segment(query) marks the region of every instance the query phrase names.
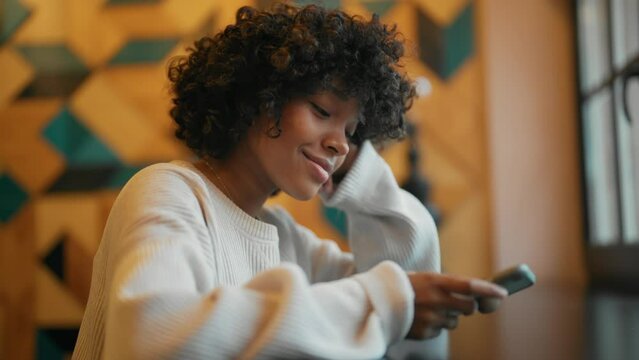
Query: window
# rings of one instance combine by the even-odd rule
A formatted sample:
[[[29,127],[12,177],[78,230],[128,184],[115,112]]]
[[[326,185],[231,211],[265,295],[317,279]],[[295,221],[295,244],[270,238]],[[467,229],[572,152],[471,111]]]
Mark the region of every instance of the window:
[[[581,119],[587,217],[588,243],[594,245],[639,244],[638,218],[639,214],[639,124],[639,90],[635,76],[628,78],[624,97],[624,81],[639,62],[639,0],[579,0],[577,4],[577,26]],[[624,101],[629,114],[624,110]]]
[[[583,169],[587,256],[589,269],[593,282],[639,291],[639,232],[639,0],[578,0],[575,4],[578,80]]]

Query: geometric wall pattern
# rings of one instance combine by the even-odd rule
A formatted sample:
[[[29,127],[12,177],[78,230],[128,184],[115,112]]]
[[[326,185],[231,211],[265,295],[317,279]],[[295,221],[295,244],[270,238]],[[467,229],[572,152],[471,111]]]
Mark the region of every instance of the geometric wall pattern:
[[[14,213],[19,210],[28,199],[28,195],[8,174],[2,174],[0,177],[0,195],[3,200],[0,206],[0,221],[5,222],[11,219]]]
[[[4,43],[29,16],[30,12],[28,8],[21,4],[19,0],[7,0],[2,2],[2,13],[5,14],[3,20],[0,24],[0,44]]]
[[[191,0],[6,0],[0,3],[0,292],[0,358],[15,359],[32,358],[63,359],[72,351],[89,289],[91,265],[109,209],[119,189],[139,169],[152,163],[191,156],[173,136],[165,71],[166,60],[179,53],[201,35],[215,31],[233,20],[236,9],[242,5],[268,6],[269,0],[230,2]],[[431,183],[433,200],[441,210],[445,220],[440,229],[445,266],[455,269],[455,261],[446,259],[446,243],[472,242],[461,228],[485,229],[485,150],[479,93],[481,75],[474,51],[474,3],[469,0],[341,0],[322,1],[324,5],[367,16],[377,12],[385,23],[397,23],[407,40],[406,69],[412,77],[425,76],[433,86],[432,96],[417,100],[408,117],[417,125],[423,168]],[[344,215],[334,209],[323,208],[317,199],[303,203],[281,196],[268,200],[286,206],[297,219],[325,238],[342,239],[346,231]],[[407,176],[406,144],[399,143],[382,152],[400,180]],[[299,0],[299,5],[315,2]]]
[[[46,360],[62,360],[68,358],[72,354],[76,339],[78,335],[78,328],[55,328],[53,329],[41,328],[37,330],[36,339],[36,358]]]
[[[24,45],[16,46],[16,49],[28,63],[32,66],[35,71],[35,75],[27,86],[20,93],[19,98],[45,97],[52,96],[59,96],[63,97],[68,96],[80,85],[89,72],[85,65],[74,55],[66,45],[62,44],[42,44],[38,45]]]
[[[420,59],[438,74],[441,78],[446,79],[455,73],[458,68],[471,54],[473,50],[473,7],[470,2],[453,20],[450,24],[442,25],[438,24],[433,18],[423,11],[419,10],[417,13],[419,18],[418,23],[419,29],[418,34],[420,49],[419,51]]]

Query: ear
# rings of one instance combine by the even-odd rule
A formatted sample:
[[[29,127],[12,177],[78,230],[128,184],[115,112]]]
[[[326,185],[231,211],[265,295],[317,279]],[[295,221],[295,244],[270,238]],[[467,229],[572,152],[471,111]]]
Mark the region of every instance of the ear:
[[[281,129],[280,122],[277,121],[275,117],[264,115],[257,117],[251,126],[255,126],[255,129],[268,136],[268,137],[275,138],[279,137],[282,131]]]

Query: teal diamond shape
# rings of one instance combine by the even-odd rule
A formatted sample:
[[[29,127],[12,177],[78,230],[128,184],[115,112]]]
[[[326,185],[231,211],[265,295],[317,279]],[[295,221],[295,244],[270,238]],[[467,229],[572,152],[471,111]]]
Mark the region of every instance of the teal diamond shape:
[[[0,222],[8,222],[17,212],[27,200],[29,196],[11,177],[6,174],[0,174],[0,200]]]
[[[161,1],[159,0],[109,0],[106,5],[123,5],[142,4],[153,4],[158,3]]]
[[[21,5],[19,0],[5,0],[0,2],[0,45],[7,41],[30,15],[30,11],[22,5]]]
[[[442,79],[446,80],[453,76],[456,72],[467,59],[471,57],[474,51],[474,41],[473,4],[471,1],[465,8],[460,11],[452,22],[446,26],[442,26],[427,14],[420,10],[417,11],[418,23],[418,39],[420,46],[419,52],[420,60],[427,65],[439,75]]]
[[[318,5],[328,9],[335,9],[339,8],[341,4],[341,0],[299,0],[295,1],[295,3],[300,6],[304,6],[312,4]]]
[[[446,44],[444,70],[444,76],[448,77],[454,73],[473,53],[474,49],[473,14],[473,6],[470,2],[459,14],[455,20],[444,30],[444,43]]]
[[[101,141],[84,126],[73,114],[66,106],[47,126],[43,132],[44,137],[60,152],[63,154],[69,165],[95,165],[120,163],[116,155]]]
[[[143,168],[145,166],[137,166],[121,165],[110,178],[106,185],[107,188],[118,189],[124,186],[129,179]]]
[[[45,331],[38,330],[36,334],[36,358],[39,360],[64,360],[64,353],[50,337],[49,337]]]
[[[61,360],[71,358],[72,353],[76,343],[79,331],[79,328],[75,327],[61,327],[59,328],[38,328],[36,332],[36,350],[35,358],[39,360]]]
[[[24,89],[20,95],[21,98],[55,96],[69,96],[83,81],[89,72],[86,66],[67,48],[65,44],[53,44],[49,45],[21,45],[16,48],[36,70],[36,75],[28,86]]]
[[[347,237],[347,222],[346,213],[341,210],[334,208],[323,206],[323,212],[324,216],[328,221],[342,236]]]
[[[379,1],[371,0],[367,0],[360,3],[365,7],[372,13],[382,16],[386,14],[395,4],[395,0],[385,0]]]
[[[51,45],[24,45],[17,47],[18,51],[25,57],[38,73],[53,73],[57,74],[64,73],[84,73],[88,72],[86,66],[63,44],[53,44]]]
[[[178,41],[179,40],[171,38],[169,39],[147,39],[133,40],[127,43],[109,62],[114,65],[129,64],[140,64],[157,62],[161,60],[171,51]]]

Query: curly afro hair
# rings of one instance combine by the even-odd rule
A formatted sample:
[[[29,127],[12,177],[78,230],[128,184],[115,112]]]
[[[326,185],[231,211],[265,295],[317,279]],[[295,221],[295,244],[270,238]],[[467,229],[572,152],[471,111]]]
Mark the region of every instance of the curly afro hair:
[[[313,5],[301,8],[279,3],[268,12],[249,7],[241,7],[236,14],[236,22],[212,37],[205,37],[195,42],[185,55],[171,60],[168,71],[173,96],[170,114],[177,124],[176,136],[197,154],[221,159],[228,155],[242,138],[258,116],[266,113],[275,119],[275,124],[268,135],[276,137],[281,132],[280,123],[282,107],[291,99],[328,89],[345,98],[355,97],[360,107],[359,125],[351,141],[358,144],[367,139],[375,142],[403,137],[405,132],[403,115],[411,105],[415,92],[410,82],[396,70],[404,49],[395,27],[380,23],[377,15],[373,15],[370,21],[335,10],[329,10]]]

